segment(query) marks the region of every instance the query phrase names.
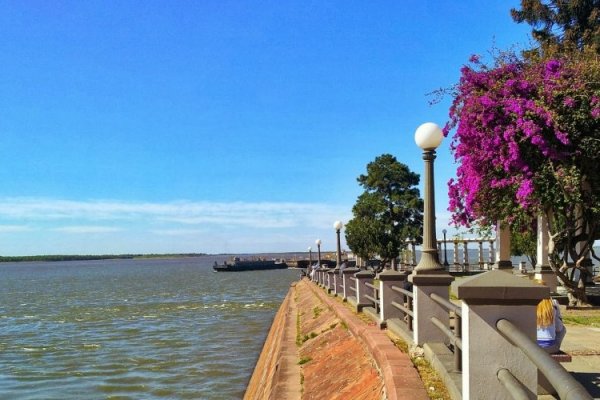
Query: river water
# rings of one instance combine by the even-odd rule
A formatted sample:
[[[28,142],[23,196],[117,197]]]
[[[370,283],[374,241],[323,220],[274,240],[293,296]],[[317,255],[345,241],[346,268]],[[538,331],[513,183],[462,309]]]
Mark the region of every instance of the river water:
[[[0,399],[236,399],[242,397],[272,320],[291,283],[299,278],[299,270],[290,270],[214,273],[210,265],[225,258],[207,256],[194,258],[0,264]]]

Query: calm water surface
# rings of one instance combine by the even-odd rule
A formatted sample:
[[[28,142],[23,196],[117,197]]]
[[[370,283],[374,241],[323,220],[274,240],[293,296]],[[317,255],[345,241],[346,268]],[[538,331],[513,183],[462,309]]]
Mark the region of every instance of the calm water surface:
[[[0,264],[0,399],[241,399],[273,318],[292,281],[297,280],[300,272],[292,270],[214,273],[211,264],[224,258],[207,257],[161,260],[122,260],[77,262]]]

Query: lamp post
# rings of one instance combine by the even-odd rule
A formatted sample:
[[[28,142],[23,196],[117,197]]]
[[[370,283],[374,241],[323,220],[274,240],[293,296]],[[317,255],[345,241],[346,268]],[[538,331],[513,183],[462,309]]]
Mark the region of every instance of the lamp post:
[[[333,226],[336,232],[337,246],[336,268],[339,269],[341,265],[341,253],[340,236],[340,232],[343,226],[342,222],[338,220],[334,222]]]
[[[423,242],[422,254],[419,262],[414,272],[421,273],[436,272],[444,269],[439,261],[439,257],[436,243],[435,222],[434,172],[433,165],[436,155],[435,150],[440,144],[443,138],[442,130],[434,123],[429,122],[423,124],[418,127],[415,133],[415,142],[423,151],[423,158],[425,162],[424,209]]]
[[[309,267],[313,266],[312,265],[312,249],[309,245],[308,249],[309,255]]]
[[[445,229],[442,230],[443,235],[444,247],[444,267],[449,267],[449,265],[447,259],[447,247],[446,238],[447,230]]]
[[[316,246],[317,244],[318,254],[318,268],[322,267],[321,266],[321,250],[320,252],[321,240],[319,239],[318,238],[315,242]]]

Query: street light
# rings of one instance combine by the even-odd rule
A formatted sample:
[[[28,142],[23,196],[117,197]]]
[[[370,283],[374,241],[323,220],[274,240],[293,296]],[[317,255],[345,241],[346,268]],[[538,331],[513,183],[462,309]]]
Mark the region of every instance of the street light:
[[[450,267],[449,266],[447,259],[447,247],[446,238],[447,230],[445,229],[442,230],[444,241],[444,264],[442,264],[446,267]]]
[[[436,156],[435,150],[440,144],[443,138],[443,134],[439,126],[431,122],[427,122],[419,126],[415,133],[415,142],[423,151],[423,158],[425,162],[424,209],[423,242],[423,247],[421,257],[419,262],[415,269],[415,272],[434,272],[444,269],[439,262],[439,257],[436,243],[435,222],[434,172],[433,165]]]
[[[341,265],[341,253],[340,236],[340,232],[343,227],[343,223],[339,220],[334,222],[333,226],[336,231],[337,243],[337,253],[336,264],[336,268],[339,269]]]
[[[320,239],[317,239],[315,242],[316,246],[317,244],[318,252],[318,268],[322,267],[321,266],[321,253],[320,249],[321,243],[322,243]]]

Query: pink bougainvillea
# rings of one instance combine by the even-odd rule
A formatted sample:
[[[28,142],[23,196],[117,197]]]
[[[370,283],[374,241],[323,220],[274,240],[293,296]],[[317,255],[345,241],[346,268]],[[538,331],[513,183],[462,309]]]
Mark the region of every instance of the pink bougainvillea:
[[[449,182],[450,209],[456,224],[469,226],[474,220],[491,222],[499,220],[509,221],[518,214],[532,216],[545,207],[551,196],[559,196],[548,192],[558,183],[557,171],[566,171],[565,165],[576,165],[582,177],[584,153],[595,157],[589,150],[589,138],[599,138],[600,92],[598,82],[593,83],[580,64],[556,59],[536,62],[527,62],[512,56],[499,59],[493,67],[484,66],[477,57],[472,57],[470,66],[463,66],[450,111],[450,119],[444,130],[446,136],[455,128],[451,148],[458,165],[457,177]]]

